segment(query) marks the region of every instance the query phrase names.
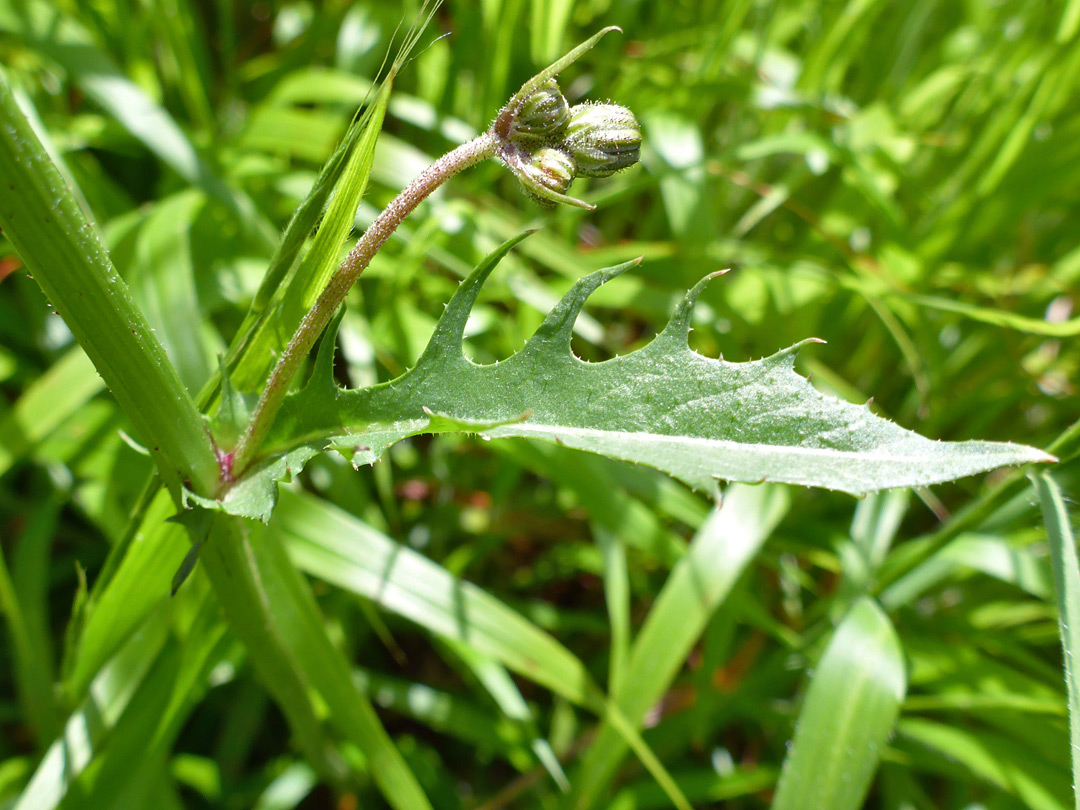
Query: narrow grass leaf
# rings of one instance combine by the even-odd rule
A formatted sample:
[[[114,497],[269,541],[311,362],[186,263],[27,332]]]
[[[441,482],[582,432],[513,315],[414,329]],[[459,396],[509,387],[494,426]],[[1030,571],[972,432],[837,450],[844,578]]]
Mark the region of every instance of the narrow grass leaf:
[[[0,17],[0,24],[21,34],[39,50],[60,65],[74,83],[150,150],[188,182],[202,189],[226,208],[249,236],[268,249],[276,242],[274,227],[258,212],[250,198],[229,186],[198,153],[186,134],[164,108],[150,98],[142,88],[126,76],[105,52],[98,49],[91,34],[73,17],[62,14],[49,3],[32,2],[23,6],[24,16],[11,11]]]
[[[776,771],[767,767],[751,767],[728,774],[719,774],[712,768],[695,771],[680,771],[673,774],[686,797],[698,807],[714,807],[716,802],[760,793],[767,790],[776,782]],[[629,785],[619,791],[604,810],[670,810],[670,800],[652,781],[646,782],[642,780]]]
[[[617,694],[623,677],[626,671],[629,654],[631,628],[630,621],[630,589],[625,546],[619,537],[598,525],[592,530],[603,556],[604,593],[611,633],[608,687],[609,693]]]
[[[106,744],[95,752],[92,777],[69,795],[63,806],[113,808],[144,806],[151,799],[157,764],[164,761],[189,715],[207,690],[209,673],[234,642],[226,637],[226,628],[205,582],[197,590],[193,585],[187,593],[194,616],[192,622],[183,632],[183,638],[170,638],[140,687],[109,733]]]
[[[607,724],[617,732],[631,749],[671,802],[679,810],[694,810],[676,782],[667,771],[657,757],[645,742],[635,727],[612,702],[608,704],[604,717]]]
[[[771,810],[857,810],[862,806],[884,747],[896,720],[907,688],[901,646],[889,619],[872,600],[864,598],[855,604],[835,632],[814,672],[797,721],[795,734],[778,783]]]
[[[371,103],[350,129],[338,150],[325,165],[308,198],[294,216],[253,305],[253,314],[265,309],[263,317],[254,316],[250,332],[234,343],[234,352],[243,349],[242,357],[232,374],[232,383],[243,391],[254,390],[263,382],[278,355],[340,262],[342,244],[352,228],[356,210],[366,189],[392,85],[391,76],[383,81]],[[300,247],[298,239],[306,235],[332,187],[333,196],[307,253],[291,272],[286,272]],[[272,302],[266,305],[262,299],[269,296]]]
[[[305,572],[371,600],[376,605],[407,618],[439,636],[464,643],[480,652],[493,656],[512,670],[577,704],[600,710],[603,697],[582,663],[556,640],[485,591],[456,578],[440,566],[407,547],[398,544],[334,506],[303,495],[283,491],[280,507],[269,527],[270,534],[284,543],[291,557]]]
[[[20,704],[37,738],[43,743],[50,739],[56,723],[55,707],[52,692],[51,662],[47,658],[48,648],[34,644],[34,637],[2,553],[0,553],[0,611],[7,622],[12,642],[14,662],[13,673]]]
[[[56,430],[68,418],[105,387],[103,380],[96,372],[93,364],[80,347],[72,347],[65,352],[46,372],[26,388],[13,406],[0,417],[0,476]]]
[[[1029,810],[1065,810],[1073,804],[1068,774],[1060,770],[1025,744],[1007,736],[982,728],[975,730],[922,718],[905,718],[897,725],[898,745],[903,753],[911,755],[921,770],[935,771],[960,783],[969,774],[1007,794],[1014,796]]]
[[[640,725],[646,712],[667,691],[708,622],[789,507],[789,495],[784,487],[733,485],[726,490],[721,505],[715,509],[695,536],[685,557],[674,567],[633,645],[626,673],[612,699],[626,719],[636,727]],[[569,806],[577,808],[589,807],[599,799],[627,750],[618,737],[618,730],[603,724],[573,778],[574,794]]]
[[[1074,797],[1076,807],[1080,810],[1080,720],[1080,630],[1080,563],[1068,511],[1060,489],[1054,479],[1047,472],[1033,477],[1041,505],[1050,545],[1060,629],[1068,701]]]
[[[171,580],[190,548],[184,529],[180,525],[167,521],[176,511],[167,491],[160,489],[139,524],[135,538],[106,587],[95,595],[86,612],[74,657],[65,663],[64,691],[69,700],[80,699],[101,668],[154,611],[161,608],[169,600]]]
[[[46,751],[29,783],[14,806],[15,810],[52,810],[62,801],[71,785],[92,761],[107,737],[108,731],[116,724],[145,682],[167,640],[168,618],[164,611],[159,611],[151,620],[146,622],[121,650],[110,660],[93,681],[87,697],[69,717],[62,732]]]
[[[490,655],[518,673],[605,717],[615,714],[620,721],[617,732],[674,800],[680,795],[660,763],[632,726],[627,725],[614,705],[610,704],[593,682],[582,662],[547,634],[484,591],[459,580],[427,558],[393,542],[351,516],[326,503],[286,492],[267,536],[285,544],[296,563],[307,572],[371,600],[375,604],[406,617],[436,633]]]
[[[525,747],[527,740],[520,726],[492,712],[489,706],[473,702],[459,695],[438,690],[426,685],[367,670],[354,670],[354,680],[358,686],[378,706],[417,720],[441,734],[445,734],[478,746],[490,747],[509,757],[521,756],[531,766],[532,760]]]
[[[169,357],[189,391],[197,392],[211,374],[212,366],[202,327],[204,318],[198,301],[190,235],[194,219],[205,205],[205,196],[197,190],[188,190],[161,200],[151,211],[142,225],[136,239],[133,264],[124,277],[131,286],[136,301],[150,322]]]
[[[996,535],[976,533],[968,533],[957,537],[935,554],[886,588],[879,597],[883,606],[890,610],[909,604],[960,570],[967,569],[980,572],[1016,586],[1041,599],[1049,599],[1053,590],[1052,570],[1046,559],[1035,555],[1030,548],[1015,546],[1006,539]]]
[[[522,737],[530,742],[531,748],[537,759],[560,789],[564,792],[569,791],[569,783],[549,742],[539,735],[533,714],[517,686],[504,666],[490,656],[479,653],[469,645],[445,638],[444,642],[474,675],[498,706],[503,716],[514,722],[521,729]]]

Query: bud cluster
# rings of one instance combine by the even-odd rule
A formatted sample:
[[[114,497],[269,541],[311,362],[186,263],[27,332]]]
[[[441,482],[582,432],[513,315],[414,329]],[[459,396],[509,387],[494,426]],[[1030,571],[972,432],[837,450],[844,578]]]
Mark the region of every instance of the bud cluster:
[[[590,208],[588,204],[565,195],[575,177],[606,177],[637,162],[640,153],[641,131],[633,113],[625,107],[607,103],[585,103],[569,107],[554,78],[547,78],[514,107],[504,108],[490,131],[499,144],[498,156],[514,174],[527,192],[543,205],[552,205],[559,202]]]

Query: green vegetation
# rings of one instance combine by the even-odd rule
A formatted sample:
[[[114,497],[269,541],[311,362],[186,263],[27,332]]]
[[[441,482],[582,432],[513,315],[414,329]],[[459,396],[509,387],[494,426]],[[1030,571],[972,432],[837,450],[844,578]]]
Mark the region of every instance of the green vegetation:
[[[1080,743],[1080,575],[1069,511],[1080,480],[1078,248],[1080,1],[1057,4],[546,0],[396,8],[391,4],[0,1],[0,485],[0,650],[0,808],[621,808],[1080,808],[1072,786]],[[603,177],[638,154],[632,119],[606,111],[621,128],[600,151],[574,140],[578,175],[570,192],[594,208],[538,206],[494,160],[469,168],[425,200],[376,254],[309,363],[313,337],[298,344],[293,396],[277,398],[278,359],[358,236],[429,163],[483,133],[524,81],[598,29],[619,25],[557,76],[569,104],[614,99],[641,122],[640,166]],[[550,200],[566,191],[576,164],[530,150],[514,171]],[[530,107],[538,151],[558,147],[547,131],[589,117],[549,96]],[[970,475],[1047,456],[1059,463]],[[904,485],[860,498],[778,482],[863,492]]]

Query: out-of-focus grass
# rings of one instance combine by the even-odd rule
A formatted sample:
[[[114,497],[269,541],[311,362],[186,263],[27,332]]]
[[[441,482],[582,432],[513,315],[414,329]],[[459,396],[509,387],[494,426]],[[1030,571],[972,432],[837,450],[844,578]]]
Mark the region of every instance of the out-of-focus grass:
[[[489,363],[518,349],[559,295],[586,271],[644,254],[642,267],[599,291],[578,323],[574,350],[591,361],[636,349],[661,327],[677,295],[710,270],[736,269],[709,287],[695,313],[694,348],[738,360],[761,356],[813,334],[829,341],[799,358],[817,384],[933,437],[1010,439],[1046,447],[1075,423],[1080,403],[1080,252],[1074,216],[1080,205],[1080,3],[690,2],[490,2],[445,5],[395,84],[357,229],[430,160],[486,126],[502,101],[537,68],[604,24],[623,26],[562,78],[570,99],[612,97],[637,112],[646,136],[641,168],[576,188],[597,212],[534,208],[494,164],[458,177],[401,228],[355,290],[341,332],[341,376],[356,386],[390,378],[416,360],[458,279],[503,238],[540,226],[487,285],[469,327],[471,357]],[[659,475],[551,446],[443,437],[403,443],[369,471],[320,458],[295,486],[268,532],[312,578],[327,628],[435,807],[568,807],[583,797],[621,809],[668,806],[635,758],[605,751],[599,689],[645,728],[644,738],[694,805],[757,808],[812,800],[791,786],[814,771],[849,779],[832,801],[883,808],[1073,807],[1069,726],[1050,552],[1032,489],[1002,474],[916,494],[863,500],[791,489],[773,513],[737,493],[728,500],[731,540],[710,557],[710,504]],[[0,241],[0,604],[5,616],[0,708],[0,801],[25,807],[248,807],[380,806],[370,769],[348,736],[318,714],[310,741],[295,740],[219,616],[200,570],[172,600],[167,590],[187,544],[158,501],[143,507],[145,533],[130,526],[149,467],[117,410],[6,244]],[[114,260],[194,393],[242,323],[280,233],[369,92],[403,11],[386,3],[88,3],[0,0],[0,63],[26,112],[106,235]],[[1075,431],[1056,445],[1066,505],[1078,482]],[[857,751],[813,751],[823,718],[855,711],[835,728]],[[676,610],[688,587],[708,597]],[[878,655],[856,655],[861,637],[874,640]],[[647,696],[644,717],[629,695]]]

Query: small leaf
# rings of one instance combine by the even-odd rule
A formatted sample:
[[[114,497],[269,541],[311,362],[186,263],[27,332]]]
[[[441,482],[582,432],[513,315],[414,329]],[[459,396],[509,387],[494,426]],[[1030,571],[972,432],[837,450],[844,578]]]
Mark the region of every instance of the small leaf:
[[[254,402],[254,397],[242,395],[233,384],[231,376],[224,358],[219,356],[219,372],[221,383],[221,402],[212,422],[212,433],[219,447],[233,447],[242,434],[250,418]]]

